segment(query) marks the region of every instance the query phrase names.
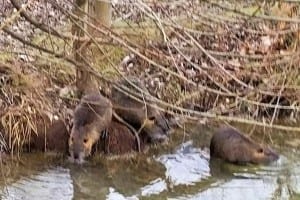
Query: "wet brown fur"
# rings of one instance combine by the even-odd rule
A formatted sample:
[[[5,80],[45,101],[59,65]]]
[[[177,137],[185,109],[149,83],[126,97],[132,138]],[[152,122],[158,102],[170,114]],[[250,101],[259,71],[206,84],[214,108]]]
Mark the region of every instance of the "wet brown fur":
[[[107,133],[103,133],[100,139],[101,148],[106,154],[119,155],[128,153],[136,151],[138,151],[137,141],[133,133],[124,125],[118,122],[112,121],[110,125],[107,130]],[[143,143],[141,143],[141,149],[143,149]]]
[[[278,154],[271,149],[265,146],[259,144],[247,137],[242,134],[237,130],[232,128],[226,127],[222,127],[214,134],[211,140],[210,147],[210,153],[211,157],[215,157],[220,158],[229,162],[241,164],[251,163],[256,164],[265,164],[274,161],[278,159]]]
[[[71,155],[71,158],[73,153],[75,160],[79,156],[85,155],[83,157],[89,156],[91,153],[92,147],[99,139],[101,132],[106,129],[109,125],[111,121],[112,117],[112,105],[110,101],[106,98],[99,94],[90,94],[84,96],[81,100],[80,104],[76,107],[73,118],[73,126],[69,140],[69,151]]]
[[[153,140],[158,141],[162,140],[163,141],[167,139],[167,135],[170,128],[165,118],[161,112],[154,108],[139,101],[134,99],[120,91],[117,88],[113,87],[111,97],[113,105],[115,112],[127,122],[133,126],[137,129],[141,128],[143,125],[143,131],[146,138],[147,136],[149,140]],[[125,80],[122,80],[118,82],[118,87],[124,86],[135,92],[132,93],[128,92],[133,96],[140,99],[135,93],[141,93],[136,89],[129,83]],[[128,79],[138,87],[142,89],[145,93],[149,93],[146,88],[139,80],[132,78]],[[147,99],[145,99],[148,103],[155,104]]]
[[[38,126],[38,134],[32,134],[32,138],[30,143],[30,150],[47,151],[53,151],[62,153],[66,153],[68,148],[68,144],[69,134],[65,125],[63,121],[61,120],[55,120],[51,123],[49,119],[49,122],[45,122],[43,121],[44,126]]]

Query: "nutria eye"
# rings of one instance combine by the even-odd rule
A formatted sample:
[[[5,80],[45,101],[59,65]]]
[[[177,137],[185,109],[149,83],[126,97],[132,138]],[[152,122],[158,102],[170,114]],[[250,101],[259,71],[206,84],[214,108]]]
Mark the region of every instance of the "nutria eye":
[[[84,143],[88,143],[86,142],[89,140],[85,139],[83,141]]]
[[[72,143],[74,140],[73,136],[71,139]]]
[[[258,153],[263,153],[263,149],[261,147],[259,150],[258,148]]]

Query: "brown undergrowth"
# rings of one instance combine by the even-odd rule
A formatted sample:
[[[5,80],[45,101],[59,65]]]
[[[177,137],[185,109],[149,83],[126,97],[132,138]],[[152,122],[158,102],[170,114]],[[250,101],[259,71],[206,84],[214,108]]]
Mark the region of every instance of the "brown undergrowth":
[[[3,151],[14,153],[19,153],[26,149],[30,151],[32,145],[37,146],[39,145],[39,150],[46,150],[52,147],[47,147],[46,137],[43,134],[48,130],[51,125],[57,121],[62,120],[68,128],[71,114],[69,107],[76,102],[75,101],[63,99],[58,93],[64,88],[60,88],[56,80],[57,77],[52,77],[50,73],[46,73],[40,68],[30,63],[26,63],[21,61],[16,61],[12,62],[0,63],[0,77],[1,81],[0,92],[0,131],[1,135],[0,138]],[[64,127],[61,127],[62,130],[58,130],[57,132],[62,131]],[[33,142],[37,142],[39,144],[33,144]]]
[[[151,99],[163,110],[172,115],[180,115],[187,119],[198,120],[204,118],[225,121],[232,121],[290,130],[300,130],[297,126],[300,105],[299,16],[299,5],[293,2],[289,3],[280,2],[254,5],[241,2],[234,4],[230,1],[225,6],[214,1],[198,1],[188,0],[183,2],[161,1],[123,1],[114,5],[114,20],[112,28],[94,25],[84,19],[79,19],[71,12],[72,4],[68,1],[64,4],[51,0],[47,2],[55,12],[55,16],[43,17],[40,23],[36,23],[38,18],[31,10],[38,10],[28,1],[24,1],[26,5],[14,12],[12,5],[8,6],[9,11],[0,16],[5,23],[0,25],[1,36],[0,41],[6,48],[1,49],[6,56],[0,67],[0,89],[1,147],[12,152],[19,152],[21,146],[30,144],[31,139],[38,134],[41,125],[47,124],[59,119],[68,125],[71,111],[76,101],[71,87],[75,81],[75,67],[84,67],[97,77],[103,91],[109,96],[109,89],[114,79],[123,76],[136,76],[145,84],[151,95]],[[80,64],[75,61],[70,53],[74,39],[70,33],[71,24],[80,22],[85,22],[100,38],[88,34],[79,40],[91,44]],[[294,124],[287,126],[274,123],[281,118],[287,119]]]

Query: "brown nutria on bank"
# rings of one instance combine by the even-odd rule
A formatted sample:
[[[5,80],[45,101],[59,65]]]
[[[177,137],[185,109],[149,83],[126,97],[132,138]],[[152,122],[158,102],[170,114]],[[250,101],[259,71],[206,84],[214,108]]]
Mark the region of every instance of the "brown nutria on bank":
[[[73,119],[73,125],[70,136],[69,141],[69,146],[70,160],[78,163],[82,163],[86,157],[88,157],[91,153],[92,147],[99,139],[102,131],[103,131],[108,127],[111,122],[112,116],[112,105],[110,101],[106,98],[99,94],[90,94],[84,96],[81,100],[80,104],[76,108],[74,112]]]
[[[278,159],[279,155],[274,151],[270,148],[259,144],[247,137],[243,135],[237,130],[232,128],[226,127],[222,127],[214,134],[211,140],[210,147],[210,152],[211,158],[213,157],[220,158],[227,161],[232,163],[243,164],[251,163],[256,164],[267,164]]]
[[[65,124],[62,120],[53,120],[51,123],[50,119],[42,121],[43,125],[39,124],[37,127],[38,134],[33,134],[32,138],[31,139],[29,150],[42,151],[52,151],[62,153],[67,153],[68,149],[68,145],[69,133]]]
[[[107,130],[101,134],[100,141],[100,150],[104,152],[106,154],[119,155],[136,151],[138,151],[138,146],[137,139],[129,129],[124,125],[118,122],[112,121],[109,126]],[[141,142],[141,149],[143,149],[143,146]]]
[[[151,101],[147,95],[143,95],[141,91],[131,85],[131,83],[141,89],[145,94],[149,94],[147,89],[138,79],[134,78],[129,78],[130,83],[126,79],[121,80],[112,88],[111,97],[114,109],[116,113],[128,123],[133,126],[137,129],[143,127],[142,131],[149,141],[156,141],[163,142],[167,140],[168,133],[170,128],[166,119],[161,112],[145,103],[149,103],[155,106],[155,103]],[[118,89],[122,87],[122,90]],[[125,93],[123,92],[125,89]]]

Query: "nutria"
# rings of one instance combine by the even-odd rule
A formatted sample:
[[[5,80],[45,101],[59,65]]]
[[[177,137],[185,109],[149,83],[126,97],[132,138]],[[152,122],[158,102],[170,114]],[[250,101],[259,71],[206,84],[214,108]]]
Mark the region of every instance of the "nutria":
[[[87,157],[91,154],[92,146],[98,141],[102,131],[104,131],[109,125],[111,121],[112,117],[112,105],[110,101],[106,98],[99,94],[90,94],[84,96],[81,100],[80,104],[76,108],[74,112],[73,121],[73,125],[70,136],[69,141],[69,150],[71,161],[74,161],[78,163],[82,163],[86,157]]]
[[[247,137],[243,135],[237,130],[232,128],[226,127],[222,127],[214,134],[211,140],[210,147],[210,153],[211,157],[215,157],[220,158],[232,163],[243,164],[249,163],[258,164],[266,164],[276,160],[279,158],[278,154],[270,148],[259,144]]]
[[[122,124],[118,122],[112,121],[109,126],[106,132],[103,132],[100,138],[100,149],[105,152],[103,153],[118,155],[128,153],[135,151],[138,151],[138,147],[137,140],[133,133],[131,132],[127,126]],[[143,143],[141,143],[141,149],[143,149]]]
[[[170,128],[165,118],[161,112],[143,102],[138,101],[137,99],[155,105],[145,94],[144,97],[139,97],[138,94],[142,95],[142,93],[128,82],[127,80],[123,79],[116,84],[112,89],[111,96],[112,101],[115,112],[127,122],[139,130],[142,127],[146,137],[151,141],[158,141],[163,142],[167,140],[168,132]],[[134,78],[129,79],[133,84],[138,87],[147,94],[149,94],[147,89],[138,79]],[[117,87],[124,88],[125,92],[127,90],[131,97],[126,94],[118,89]]]
[[[38,134],[33,134],[30,142],[29,151],[33,150],[38,151],[53,151],[61,153],[66,153],[68,150],[68,144],[69,134],[67,130],[67,128],[63,120],[57,119],[59,120],[53,120],[52,122],[48,119],[44,120],[41,120],[37,125],[37,130]]]

